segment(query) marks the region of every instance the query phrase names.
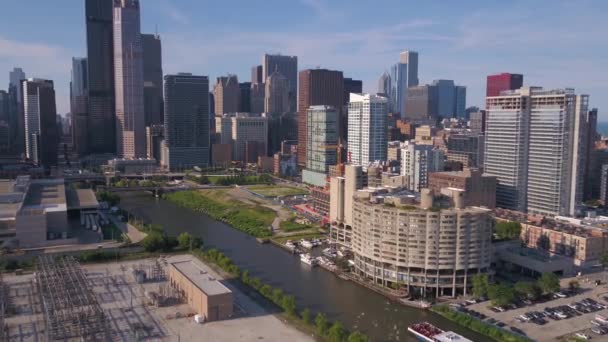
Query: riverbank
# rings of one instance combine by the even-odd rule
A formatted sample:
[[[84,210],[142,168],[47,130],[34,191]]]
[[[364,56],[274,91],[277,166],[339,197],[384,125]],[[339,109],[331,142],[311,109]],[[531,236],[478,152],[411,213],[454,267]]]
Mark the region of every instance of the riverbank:
[[[471,316],[457,312],[444,305],[437,305],[430,310],[462,326],[484,335],[496,341],[503,342],[530,342],[531,340],[522,336],[516,335],[500,328],[481,321]]]
[[[171,193],[164,196],[165,199],[180,206],[208,215],[212,218],[229,224],[235,228],[258,238],[265,238],[269,237],[273,234],[269,228],[274,220],[276,215],[274,211],[259,204],[248,204],[235,200],[229,198],[219,190],[201,190],[199,191],[186,191]]]

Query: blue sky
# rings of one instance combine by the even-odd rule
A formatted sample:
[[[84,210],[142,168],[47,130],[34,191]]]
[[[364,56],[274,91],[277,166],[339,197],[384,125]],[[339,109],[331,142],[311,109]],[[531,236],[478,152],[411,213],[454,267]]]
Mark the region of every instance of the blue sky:
[[[608,1],[602,0],[424,1],[388,0],[384,1],[342,0],[229,0],[219,1],[197,0],[142,0],[142,33],[152,33],[158,28],[163,44],[163,65],[165,73],[190,72],[215,77],[229,72],[236,73],[241,81],[249,81],[251,65],[260,64],[264,52],[298,55],[300,69],[320,66],[344,71],[345,76],[364,80],[364,91],[375,91],[379,75],[398,59],[399,52],[408,48],[419,52],[419,79],[426,83],[438,78],[451,79],[468,87],[467,105],[484,105],[486,75],[503,71],[524,73],[524,84],[542,86],[547,88],[574,87],[580,93],[590,94],[590,105],[599,108],[601,119],[608,120]],[[85,37],[84,0],[21,0],[4,2],[0,16],[0,90],[7,87],[9,70],[19,65],[31,76],[53,79],[56,83],[58,112],[64,113],[69,110],[68,90],[71,56],[86,56]]]

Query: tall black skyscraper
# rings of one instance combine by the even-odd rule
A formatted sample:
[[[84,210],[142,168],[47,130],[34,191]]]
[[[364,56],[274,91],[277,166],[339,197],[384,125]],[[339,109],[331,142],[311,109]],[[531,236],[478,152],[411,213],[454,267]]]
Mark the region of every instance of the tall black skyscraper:
[[[165,140],[162,149],[162,165],[171,170],[180,170],[187,169],[197,166],[205,166],[209,165],[210,149],[210,131],[209,126],[210,122],[209,101],[209,81],[207,76],[195,76],[191,74],[180,73],[176,75],[166,75],[164,87],[165,127]]]
[[[142,34],[143,52],[144,90],[144,109],[146,120],[146,126],[161,124],[163,119],[162,114],[163,109],[162,100],[163,75],[162,68],[161,41],[159,36],[154,34]]]
[[[22,93],[24,113],[26,153],[27,158],[38,164],[48,168],[57,165],[59,134],[58,130],[54,87],[52,80],[36,79],[30,79],[22,80]]]
[[[243,83],[239,83],[240,92],[239,101],[239,112],[251,112],[251,82],[241,82]]]
[[[88,79],[89,88],[88,107],[88,126],[87,133],[88,141],[87,148],[90,153],[114,153],[116,150],[114,92],[113,33],[113,0],[86,0],[85,6],[87,33]]]

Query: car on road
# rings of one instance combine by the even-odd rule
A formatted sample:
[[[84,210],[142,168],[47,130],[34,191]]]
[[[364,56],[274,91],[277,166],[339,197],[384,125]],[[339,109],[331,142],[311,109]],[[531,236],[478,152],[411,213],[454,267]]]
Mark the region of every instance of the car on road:
[[[606,335],[604,334],[608,333],[608,329],[604,327],[594,327],[590,330],[594,333],[600,335]]]
[[[591,339],[592,338],[588,335],[583,333],[576,333],[575,336],[582,339],[587,340]]]

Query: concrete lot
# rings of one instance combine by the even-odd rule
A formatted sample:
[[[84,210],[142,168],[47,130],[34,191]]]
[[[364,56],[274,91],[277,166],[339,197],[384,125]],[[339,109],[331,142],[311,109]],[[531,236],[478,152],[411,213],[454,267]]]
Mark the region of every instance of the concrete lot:
[[[474,304],[467,307],[469,309],[474,310],[504,323],[508,326],[518,328],[525,332],[528,337],[536,341],[546,341],[567,340],[567,337],[577,332],[583,332],[592,337],[592,341],[608,341],[608,335],[600,336],[590,331],[592,327],[589,321],[593,320],[596,314],[601,314],[608,317],[608,308],[594,313],[588,313],[572,317],[568,319],[556,320],[546,318],[547,324],[541,326],[533,323],[520,323],[514,318],[530,311],[543,311],[547,307],[553,307],[570,304],[574,302],[579,302],[585,298],[591,298],[603,304],[608,305],[608,303],[601,299],[604,295],[608,295],[608,285],[595,286],[591,282],[587,282],[583,279],[579,279],[581,286],[581,293],[577,295],[566,298],[561,298],[508,311],[496,313],[490,310],[491,305],[490,302],[486,302]],[[562,288],[566,288],[570,279],[562,279]]]
[[[170,306],[158,307],[149,304],[145,294],[150,291],[168,291],[168,281],[158,281],[141,284],[136,284],[131,272],[132,267],[146,268],[155,261],[149,259],[123,263],[101,264],[83,266],[89,282],[110,322],[112,329],[111,337],[113,341],[237,341],[314,341],[313,339],[281,321],[229,283],[224,283],[233,291],[235,302],[235,317],[229,320],[200,324],[196,324],[190,316],[194,314],[187,304],[175,304]],[[9,341],[44,341],[44,325],[38,296],[32,282],[33,274],[19,276],[5,275],[2,280],[9,286],[9,300],[14,311],[6,320],[9,330]],[[216,279],[222,279],[219,275],[215,274]]]

